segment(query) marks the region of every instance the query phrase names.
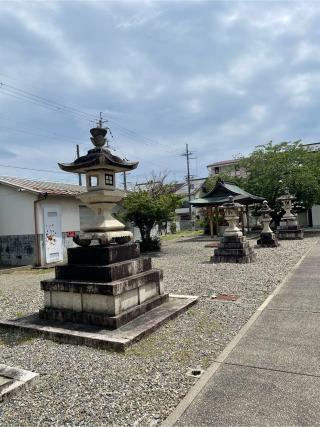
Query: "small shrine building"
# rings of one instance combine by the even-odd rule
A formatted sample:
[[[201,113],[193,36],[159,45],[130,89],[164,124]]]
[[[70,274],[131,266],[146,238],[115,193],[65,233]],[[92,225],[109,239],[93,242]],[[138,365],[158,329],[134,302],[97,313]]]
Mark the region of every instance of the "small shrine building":
[[[235,202],[240,203],[243,207],[240,217],[240,220],[242,224],[242,232],[245,232],[245,224],[248,232],[249,230],[249,206],[255,204],[261,204],[265,199],[262,197],[250,194],[236,185],[222,180],[218,180],[214,188],[208,193],[201,198],[195,199],[190,202],[192,206],[206,208],[210,221],[210,233],[213,237],[213,223],[215,222],[217,227],[219,212],[219,206],[227,202],[230,196],[232,196]]]

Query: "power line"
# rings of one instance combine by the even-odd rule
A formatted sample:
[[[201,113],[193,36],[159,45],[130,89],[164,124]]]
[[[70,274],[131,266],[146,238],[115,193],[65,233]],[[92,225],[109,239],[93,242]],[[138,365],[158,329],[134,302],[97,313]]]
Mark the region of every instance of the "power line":
[[[75,142],[79,142],[80,141],[63,135],[59,135],[54,133],[50,134],[51,133],[36,133],[25,129],[19,128],[13,128],[8,126],[4,126],[0,124],[0,129],[12,131],[14,132],[26,134],[43,138],[43,137],[53,139],[62,140],[66,140],[71,142],[74,144]],[[40,130],[42,129],[37,128]]]
[[[28,170],[31,171],[44,172],[57,173],[66,175],[65,174],[65,173],[61,171],[55,170],[44,169],[40,169],[24,167],[19,166],[9,165],[0,164],[0,167],[2,167],[16,169]]]
[[[28,102],[32,104],[39,105],[52,111],[71,114],[78,118],[88,121],[91,123],[95,121],[96,117],[94,114],[85,112],[77,108],[71,107],[65,105],[49,99],[24,90],[15,86],[0,82],[0,92],[10,97]],[[153,145],[161,145],[167,148],[167,151],[171,153],[175,151],[168,145],[145,136],[127,128],[114,119],[108,120],[113,123],[117,127],[128,137],[135,138],[135,139],[139,138],[141,143],[143,139],[145,144]]]

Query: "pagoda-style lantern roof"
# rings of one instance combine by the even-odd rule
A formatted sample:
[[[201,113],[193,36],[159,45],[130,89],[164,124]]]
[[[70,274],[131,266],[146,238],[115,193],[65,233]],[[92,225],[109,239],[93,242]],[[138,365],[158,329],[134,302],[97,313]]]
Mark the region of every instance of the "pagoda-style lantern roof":
[[[84,173],[91,169],[105,169],[120,172],[130,171],[137,168],[139,162],[130,162],[112,154],[109,149],[104,147],[107,140],[105,137],[107,133],[107,129],[101,127],[91,128],[90,132],[92,136],[91,140],[95,148],[88,151],[87,154],[78,158],[73,163],[58,163],[59,168],[67,172]]]

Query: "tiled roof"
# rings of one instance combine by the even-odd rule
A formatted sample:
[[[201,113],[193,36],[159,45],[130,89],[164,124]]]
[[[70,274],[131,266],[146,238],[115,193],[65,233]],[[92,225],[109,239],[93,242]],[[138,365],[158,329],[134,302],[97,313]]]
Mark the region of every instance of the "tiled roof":
[[[207,167],[218,166],[222,165],[233,164],[238,163],[238,160],[232,159],[234,160],[231,160],[219,161],[208,165]]]
[[[207,178],[195,178],[197,179],[192,179],[190,180],[191,188],[191,194],[193,194],[197,192],[204,183],[205,182]],[[187,183],[183,183],[179,189],[175,191],[175,195],[176,194],[180,196],[188,194],[188,185]]]
[[[75,196],[81,193],[86,191],[86,187],[82,186],[57,182],[40,181],[14,177],[0,176],[0,184],[8,185],[20,189],[38,194],[42,193],[46,193],[50,195],[66,195]]]

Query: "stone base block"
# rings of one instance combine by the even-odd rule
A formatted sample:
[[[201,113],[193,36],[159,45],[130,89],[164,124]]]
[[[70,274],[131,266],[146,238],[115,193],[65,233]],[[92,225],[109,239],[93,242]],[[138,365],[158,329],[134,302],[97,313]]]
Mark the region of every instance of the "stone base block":
[[[138,274],[151,269],[151,258],[141,257],[136,259],[119,262],[108,265],[69,264],[61,265],[55,267],[56,280],[70,280],[79,281],[102,282],[111,282],[136,274]]]
[[[288,229],[282,228],[278,228],[277,231],[277,238],[280,240],[288,240],[299,239],[303,239],[304,235],[303,230],[299,228],[291,228],[293,229],[287,228]]]
[[[159,306],[148,311],[121,327],[115,330],[110,330],[104,329],[98,326],[93,326],[71,323],[61,323],[40,319],[38,314],[35,314],[11,320],[0,320],[0,326],[5,328],[22,330],[34,336],[35,334],[58,342],[76,345],[84,345],[92,347],[123,351],[132,344],[148,334],[154,331],[163,324],[171,319],[175,318],[197,302],[198,297],[193,296],[169,295],[169,299]]]
[[[119,295],[123,293],[150,283],[159,283],[162,275],[162,271],[157,269],[153,269],[112,282],[104,283],[106,282],[85,282],[74,280],[64,280],[54,279],[44,280],[40,282],[41,288],[43,291],[54,292],[66,292],[78,294],[88,294],[111,295]]]
[[[73,248],[68,248],[68,263],[71,264],[104,265],[107,265],[119,262],[126,261],[140,257],[140,247],[138,243],[127,243],[129,244],[118,245],[81,247]]]
[[[63,322],[70,322],[79,324],[83,324],[101,326],[108,329],[116,329],[148,311],[160,305],[169,299],[169,294],[161,294],[163,295],[158,295],[138,305],[134,304],[134,306],[127,310],[123,311],[119,315],[111,316],[107,315],[106,312],[93,312],[77,311],[65,309],[51,308],[46,308],[39,310],[39,318],[45,320]]]
[[[14,367],[10,367],[6,365],[0,364],[0,402],[7,398],[11,395],[17,393],[18,390],[25,387],[27,385],[33,384],[39,378],[39,374],[34,372],[29,371]]]
[[[278,239],[276,237],[274,233],[261,233],[260,235],[260,239],[257,240],[257,246],[260,247],[264,248],[265,247],[278,247],[279,245]]]

